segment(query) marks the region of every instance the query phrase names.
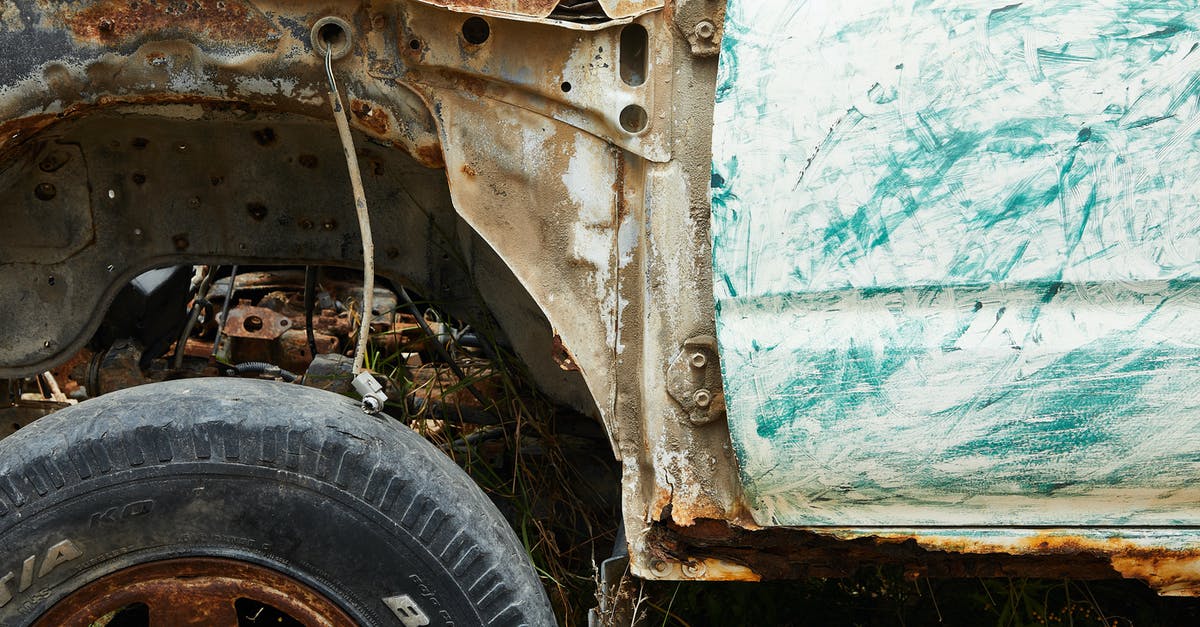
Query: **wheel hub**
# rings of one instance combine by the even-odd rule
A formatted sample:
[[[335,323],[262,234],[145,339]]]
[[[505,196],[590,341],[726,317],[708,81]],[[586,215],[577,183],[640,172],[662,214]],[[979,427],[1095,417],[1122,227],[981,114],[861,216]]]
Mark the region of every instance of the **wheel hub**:
[[[327,627],[352,627],[355,623],[329,599],[296,580],[264,567],[236,560],[212,558],[183,558],[148,563],[126,568],[101,578],[77,590],[56,604],[35,623],[35,627],[74,625],[104,627],[120,623],[156,626],[195,625],[230,627],[268,623],[260,620],[270,615],[272,625],[293,624]]]

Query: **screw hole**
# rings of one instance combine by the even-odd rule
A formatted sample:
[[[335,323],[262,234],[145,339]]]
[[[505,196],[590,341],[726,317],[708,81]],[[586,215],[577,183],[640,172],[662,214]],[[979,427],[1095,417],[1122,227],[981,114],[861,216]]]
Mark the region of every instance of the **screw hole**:
[[[563,82],[561,85],[561,89],[564,93],[569,92],[571,91],[572,87],[571,83],[569,82]]]
[[[419,51],[422,46],[420,40],[416,39],[412,39],[409,43],[410,48],[415,51]]]
[[[490,27],[487,21],[479,17],[471,17],[464,22],[462,28],[462,33],[465,40],[472,45],[480,45],[486,42],[490,36]]]

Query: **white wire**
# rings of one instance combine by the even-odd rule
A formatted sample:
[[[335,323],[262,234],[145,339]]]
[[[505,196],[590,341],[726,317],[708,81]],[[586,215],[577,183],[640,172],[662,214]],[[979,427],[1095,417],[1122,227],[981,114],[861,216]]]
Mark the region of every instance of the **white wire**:
[[[374,250],[368,209],[363,188],[360,170],[350,130],[332,70],[332,46],[330,42],[325,42],[325,66],[330,87],[331,105],[349,173],[354,203],[361,235],[363,254],[363,292],[362,315],[357,344],[354,355],[353,372],[356,375],[364,371],[363,367],[370,333],[370,325],[373,318],[374,296]]]

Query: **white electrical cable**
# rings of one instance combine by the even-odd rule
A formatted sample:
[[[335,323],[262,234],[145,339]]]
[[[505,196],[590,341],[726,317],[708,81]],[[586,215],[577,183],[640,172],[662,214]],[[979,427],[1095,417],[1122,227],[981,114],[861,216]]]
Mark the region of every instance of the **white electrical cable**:
[[[363,292],[362,317],[357,344],[354,355],[353,374],[358,375],[364,371],[363,366],[367,349],[374,304],[374,250],[369,216],[358,162],[350,130],[332,69],[332,43],[327,41],[325,45],[325,67],[330,87],[330,101],[348,169],[361,236],[363,252]]]

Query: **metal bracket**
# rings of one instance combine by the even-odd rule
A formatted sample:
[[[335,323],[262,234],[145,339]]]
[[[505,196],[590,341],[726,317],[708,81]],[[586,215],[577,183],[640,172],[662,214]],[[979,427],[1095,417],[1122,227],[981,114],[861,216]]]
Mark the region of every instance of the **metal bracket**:
[[[717,341],[714,337],[705,335],[691,338],[685,341],[682,350],[672,361],[667,370],[667,390],[671,397],[688,412],[688,420],[694,425],[703,425],[726,417],[726,408],[719,359]]]

